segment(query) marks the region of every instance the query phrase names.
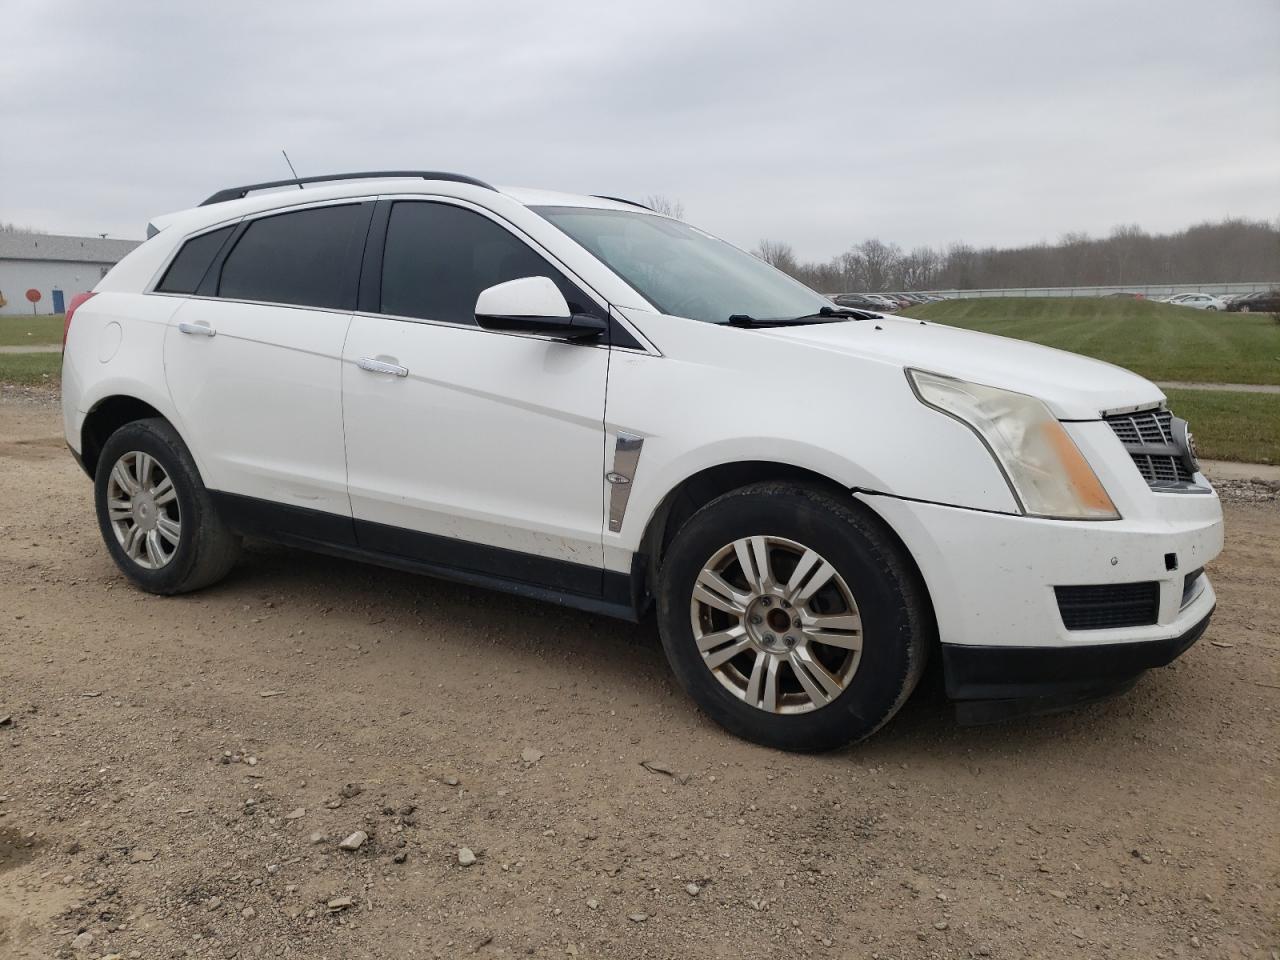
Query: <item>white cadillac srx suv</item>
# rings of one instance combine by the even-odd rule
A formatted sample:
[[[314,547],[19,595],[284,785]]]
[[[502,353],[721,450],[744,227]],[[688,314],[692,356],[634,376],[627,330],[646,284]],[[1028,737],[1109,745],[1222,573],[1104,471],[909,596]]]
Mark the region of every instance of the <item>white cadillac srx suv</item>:
[[[1224,542],[1220,501],[1198,468],[1189,433],[1151,382],[1117,367],[1042,347],[913,320],[843,309],[750,255],[693,227],[624,200],[502,188],[451,173],[391,171],[239,186],[149,225],[150,237],[68,310],[62,382],[66,440],[94,483],[100,530],[115,563],[141,589],[167,595],[211,585],[233,566],[242,536],[259,537],[639,621],[652,608],[674,673],[705,712],[738,736],[789,750],[820,750],[869,736],[896,713],[934,654],[964,722],[1067,707],[1128,688],[1145,669],[1169,663],[1204,633],[1216,601],[1203,569]]]

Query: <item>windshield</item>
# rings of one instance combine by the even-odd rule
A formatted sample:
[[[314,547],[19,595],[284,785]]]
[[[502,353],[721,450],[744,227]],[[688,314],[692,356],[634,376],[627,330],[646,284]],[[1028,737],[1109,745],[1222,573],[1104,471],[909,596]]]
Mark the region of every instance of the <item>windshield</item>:
[[[663,313],[719,324],[727,323],[732,315],[744,315],[761,321],[780,320],[816,314],[823,308],[831,309],[831,302],[755,257],[682,222],[644,213],[574,207],[536,207],[532,208],[597,257]]]

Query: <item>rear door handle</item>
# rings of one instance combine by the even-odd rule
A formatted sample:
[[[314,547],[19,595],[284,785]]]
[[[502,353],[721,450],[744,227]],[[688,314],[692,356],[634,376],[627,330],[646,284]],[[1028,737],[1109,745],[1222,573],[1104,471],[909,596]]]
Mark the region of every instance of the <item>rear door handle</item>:
[[[409,372],[408,368],[400,365],[371,358],[361,358],[356,361],[358,367],[369,372],[394,375],[400,377],[407,377]]]
[[[216,333],[215,329],[206,323],[199,323],[179,322],[178,328],[181,333],[191,335],[200,335],[208,337],[213,337]]]

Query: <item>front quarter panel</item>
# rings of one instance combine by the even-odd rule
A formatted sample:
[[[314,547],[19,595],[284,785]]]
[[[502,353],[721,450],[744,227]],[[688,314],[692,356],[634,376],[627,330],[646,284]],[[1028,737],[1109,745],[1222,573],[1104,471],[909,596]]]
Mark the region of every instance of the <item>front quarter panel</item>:
[[[729,328],[654,314],[629,316],[663,352],[662,356],[615,350],[610,366],[606,422],[611,439],[621,430],[645,439],[621,531],[606,533],[606,545],[621,555],[639,548],[646,525],[664,497],[682,481],[708,467],[746,461],[779,462],[816,472],[845,487],[1008,514],[1018,510],[1004,478],[985,447],[966,426],[919,403],[900,365],[811,349],[803,344],[767,336],[767,331]]]

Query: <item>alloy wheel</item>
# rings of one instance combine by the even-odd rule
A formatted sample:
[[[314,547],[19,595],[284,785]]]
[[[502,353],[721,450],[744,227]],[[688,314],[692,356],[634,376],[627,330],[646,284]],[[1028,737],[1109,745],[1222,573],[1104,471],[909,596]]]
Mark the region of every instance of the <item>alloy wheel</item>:
[[[120,456],[110,471],[106,495],[109,522],[118,542],[131,561],[146,569],[159,569],[171,561],[180,543],[181,531],[181,516],[175,488],[171,479],[155,458],[141,451],[131,451]]]
[[[862,621],[849,584],[824,557],[804,545],[781,537],[754,536],[736,540],[717,551],[699,572],[693,591],[690,610],[694,638],[705,665],[727,690],[753,707],[774,714],[804,713],[826,706],[845,690],[858,668],[863,644]]]

